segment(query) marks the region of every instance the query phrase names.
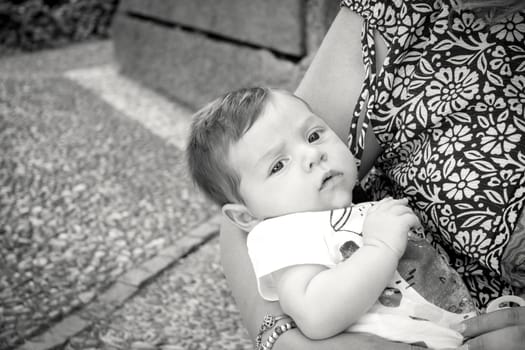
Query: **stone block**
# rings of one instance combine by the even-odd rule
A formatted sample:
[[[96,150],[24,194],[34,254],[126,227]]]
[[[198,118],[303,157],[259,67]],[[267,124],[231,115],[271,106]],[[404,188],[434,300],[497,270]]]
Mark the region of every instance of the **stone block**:
[[[22,350],[45,350],[54,349],[65,343],[68,339],[89,326],[89,322],[75,315],[71,315],[64,319],[41,335],[25,342],[25,343],[17,349]]]
[[[257,84],[294,89],[302,73],[302,67],[295,62],[280,58],[266,50],[243,46],[219,40],[213,40],[201,33],[186,31],[180,28],[169,28],[128,16],[117,15],[114,21],[113,37],[116,57],[121,67],[122,73],[160,92],[192,107],[200,106],[228,90]]]
[[[151,277],[151,273],[149,271],[139,268],[141,267],[135,267],[137,268],[133,268],[118,278],[118,281],[138,288],[139,287],[147,280]]]
[[[196,0],[192,1],[176,0],[121,0],[118,14],[114,18],[112,36],[115,54],[123,74],[195,110],[226,91],[248,86],[263,85],[294,90],[323,38],[338,9],[338,1],[314,0]]]
[[[120,306],[123,302],[129,298],[138,290],[137,287],[133,286],[117,281],[108,289],[98,297],[98,302],[101,304],[106,306],[108,310]]]
[[[304,0],[223,0],[219,1],[211,0],[172,0],[168,1],[164,0],[129,0],[122,1],[119,10],[172,24],[179,25],[215,35],[230,38],[257,46],[264,47],[283,53],[298,56],[304,56],[304,29],[305,22],[303,21],[304,5]]]
[[[155,276],[161,272],[174,262],[174,259],[168,256],[158,255],[153,258],[147,261],[141,265],[141,268],[149,272],[151,277]]]
[[[206,222],[193,229],[189,232],[189,236],[201,238],[203,240],[207,239],[217,234],[218,234],[220,228],[218,224],[214,221],[210,222]]]
[[[203,240],[197,237],[190,237],[186,236],[177,240],[177,242],[173,245],[162,249],[158,254],[159,256],[163,256],[171,258],[175,261],[186,255],[189,252],[201,244]]]

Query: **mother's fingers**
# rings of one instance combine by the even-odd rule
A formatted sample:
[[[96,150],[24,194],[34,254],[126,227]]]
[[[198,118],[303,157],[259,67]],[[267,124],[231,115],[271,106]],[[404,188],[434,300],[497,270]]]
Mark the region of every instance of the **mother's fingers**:
[[[512,307],[488,313],[462,321],[465,328],[462,334],[466,337],[475,337],[482,334],[498,330],[506,329],[506,327],[521,326],[522,333],[525,329],[525,307]]]
[[[525,324],[520,326],[513,326],[489,332],[468,340],[460,349],[473,350],[523,350],[525,342]]]

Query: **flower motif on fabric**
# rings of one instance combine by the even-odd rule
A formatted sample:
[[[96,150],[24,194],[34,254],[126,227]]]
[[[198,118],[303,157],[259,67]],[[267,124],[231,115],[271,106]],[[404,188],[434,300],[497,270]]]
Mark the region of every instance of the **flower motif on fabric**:
[[[466,34],[470,35],[483,29],[485,26],[484,22],[480,19],[475,17],[473,13],[466,12],[461,14],[459,18],[457,17],[453,19],[452,28],[453,30],[466,33]]]
[[[439,219],[439,223],[441,227],[445,228],[445,232],[455,234],[457,230],[456,225],[456,217],[453,212],[451,206],[448,204],[446,204],[441,207],[438,215]],[[448,238],[447,241],[450,242],[450,236],[446,237],[443,238]]]
[[[510,83],[505,88],[503,92],[509,96],[510,110],[514,111],[523,116],[524,111],[525,99],[525,76],[517,75],[519,76],[512,77]]]
[[[498,39],[505,40],[510,42],[514,42],[523,43],[525,36],[525,22],[523,16],[519,13],[515,13],[514,15],[502,23],[494,25],[490,28],[491,33],[495,33]]]
[[[402,46],[413,43],[421,33],[424,29],[425,17],[418,13],[415,12],[410,15],[405,16],[402,20],[401,24],[398,28],[398,38],[399,42]]]
[[[452,128],[447,130],[439,139],[438,144],[438,151],[445,155],[449,155],[454,152],[458,152],[464,149],[466,143],[470,142],[472,139],[472,130],[467,126],[456,125]]]
[[[410,86],[413,81],[414,65],[407,65],[400,68],[397,75],[395,77],[393,83],[393,88],[392,95],[398,98],[405,99],[413,95],[409,91]]]
[[[393,36],[397,33],[396,20],[395,13],[391,6],[386,7],[385,3],[376,3],[373,9],[373,18],[376,18],[375,26],[380,32],[384,33],[387,40],[391,42]],[[398,7],[401,5],[393,5]]]
[[[467,168],[464,168],[454,173],[448,177],[446,182],[443,185],[443,189],[446,193],[446,197],[456,200],[461,200],[466,197],[467,198],[471,198],[475,193],[479,186],[479,174]]]
[[[430,97],[429,104],[429,109],[441,115],[447,114],[454,111],[458,111],[465,108],[478,92],[479,88],[478,83],[478,73],[469,70],[463,67],[451,68],[447,67],[441,69],[435,74],[434,78],[426,88],[426,96]]]
[[[415,119],[413,114],[410,114],[403,110],[396,120],[398,132],[399,141],[403,143],[412,138],[415,134],[416,124]]]
[[[482,134],[481,141],[481,151],[496,155],[502,155],[514,149],[521,139],[521,135],[517,131],[516,127],[506,122],[508,116],[508,112],[504,111],[495,119],[501,122],[494,122],[492,117],[488,118],[481,116],[479,117],[480,123],[486,128]]]
[[[459,231],[456,236],[456,240],[453,245],[456,250],[462,252],[468,256],[473,258],[478,259],[483,255],[487,253],[491,247],[491,240],[486,237],[485,233],[481,230],[473,230],[471,231]]]
[[[441,172],[437,167],[435,163],[431,162],[428,162],[424,168],[421,168],[421,170],[418,175],[418,179],[420,180],[427,186],[433,183],[437,183],[441,181],[442,175],[441,177]]]
[[[498,46],[491,52],[493,58],[489,62],[490,69],[497,72],[499,71],[499,74],[507,76],[511,76],[512,74],[510,63],[511,63],[511,58],[506,51],[503,46]]]
[[[489,93],[483,97],[483,102],[479,102],[476,106],[476,110],[484,112],[487,111],[491,113],[495,111],[497,109],[502,109],[506,107],[506,103],[502,97],[496,97],[496,95],[491,93]]]
[[[520,174],[512,170],[502,170],[497,172],[491,177],[489,181],[489,185],[496,187],[500,187],[505,188],[517,185],[521,177]]]

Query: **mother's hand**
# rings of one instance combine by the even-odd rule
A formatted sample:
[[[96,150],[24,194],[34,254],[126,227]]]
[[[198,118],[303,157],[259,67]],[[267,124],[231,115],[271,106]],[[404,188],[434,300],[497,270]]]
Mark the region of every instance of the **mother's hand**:
[[[525,307],[512,307],[484,314],[467,320],[462,323],[466,329],[460,331],[468,339],[465,343],[464,348],[470,350],[523,350],[525,347]]]

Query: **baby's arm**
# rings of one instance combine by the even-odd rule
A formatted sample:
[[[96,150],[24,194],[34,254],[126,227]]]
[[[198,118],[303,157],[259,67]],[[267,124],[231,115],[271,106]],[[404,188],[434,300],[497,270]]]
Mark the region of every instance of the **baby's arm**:
[[[273,274],[276,279],[280,302],[284,312],[291,316],[305,335],[314,339],[327,338],[343,331],[357,321],[376,301],[393,275],[399,259],[404,252],[409,229],[419,224],[418,219],[406,205],[406,201],[389,199],[378,203],[371,209],[365,221],[363,238],[364,244],[346,260],[331,269],[318,265],[297,265],[283,269]]]

